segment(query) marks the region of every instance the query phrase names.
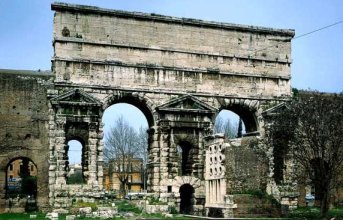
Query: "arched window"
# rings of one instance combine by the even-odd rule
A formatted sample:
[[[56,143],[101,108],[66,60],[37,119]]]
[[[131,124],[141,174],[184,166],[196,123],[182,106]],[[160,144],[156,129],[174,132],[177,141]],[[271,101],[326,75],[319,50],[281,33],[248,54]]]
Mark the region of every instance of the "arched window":
[[[68,144],[68,149],[67,153],[68,157],[67,180],[67,184],[81,184],[85,183],[85,180],[83,172],[84,172],[83,167],[84,156],[83,153],[83,145],[79,140],[73,139],[68,141],[67,146]]]
[[[179,158],[180,163],[179,172],[182,175],[191,175],[192,173],[193,158],[194,159],[191,154],[192,146],[189,142],[185,141],[181,141],[176,147]]]

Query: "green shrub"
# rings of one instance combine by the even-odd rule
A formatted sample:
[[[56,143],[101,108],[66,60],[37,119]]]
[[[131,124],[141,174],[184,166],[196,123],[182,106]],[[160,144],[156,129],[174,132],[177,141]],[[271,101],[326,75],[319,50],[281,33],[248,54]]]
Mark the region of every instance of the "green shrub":
[[[320,213],[318,208],[310,208],[304,207],[306,208],[298,208],[294,210],[290,211],[288,217],[293,218],[299,219],[297,218],[306,219],[320,219],[319,216]]]
[[[343,219],[343,207],[337,207],[335,208],[334,208],[330,210],[329,211],[329,217],[332,218],[339,219]]]
[[[116,205],[118,208],[118,212],[130,212],[134,213],[139,214],[143,211],[135,205],[126,201],[125,199],[124,201],[122,201],[118,203],[116,203]]]
[[[298,219],[321,219],[320,216],[320,209],[315,207],[302,207],[291,211],[289,215],[287,217]],[[328,215],[329,219],[333,218],[338,219],[343,219],[343,208],[339,207],[338,207],[330,210],[329,209]]]
[[[149,196],[151,197],[147,197],[147,199],[149,203],[149,205],[165,205],[167,204],[166,202],[162,202],[159,200],[160,199],[153,196]]]
[[[88,202],[84,202],[81,200],[79,201],[77,201],[75,205],[77,207],[83,208],[86,207],[91,207],[92,211],[96,211],[97,209],[97,205],[96,203]]]
[[[171,207],[170,208],[170,212],[168,213],[173,214],[178,214],[178,213],[177,209],[173,206]]]
[[[82,172],[78,171],[68,177],[66,181],[67,184],[84,184],[86,183],[83,177],[83,176]]]

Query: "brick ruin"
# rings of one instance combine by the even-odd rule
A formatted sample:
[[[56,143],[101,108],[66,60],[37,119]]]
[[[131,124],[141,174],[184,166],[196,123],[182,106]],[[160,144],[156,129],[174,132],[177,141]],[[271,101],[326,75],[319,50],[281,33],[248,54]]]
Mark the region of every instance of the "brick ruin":
[[[162,201],[175,205],[180,212],[203,215],[210,207],[225,208],[225,216],[231,216],[236,205],[230,196],[237,176],[228,174],[225,170],[238,168],[229,163],[237,157],[242,156],[232,143],[225,143],[220,135],[212,136],[215,118],[222,109],[232,110],[242,118],[247,132],[246,137],[263,137],[264,118],[261,113],[271,107],[290,98],[291,39],[294,35],[294,30],[258,27],[206,21],[134,12],[129,12],[53,2],[54,19],[52,73],[36,73],[1,69],[0,80],[1,105],[0,110],[0,146],[7,151],[0,151],[0,185],[5,186],[7,164],[15,158],[26,157],[36,164],[38,171],[38,206],[42,209],[68,208],[74,199],[94,201],[103,197],[103,134],[102,113],[111,105],[122,102],[134,105],[144,113],[149,124],[148,169],[148,191],[157,194]],[[272,179],[272,156],[269,149],[263,149],[264,156],[248,151],[252,158],[267,158],[267,162],[249,164],[244,167],[248,173],[250,167],[258,167],[265,178],[257,175],[246,177],[252,179],[248,185],[240,184],[243,188],[247,186],[262,188],[282,200],[279,188]],[[82,145],[82,169],[85,185],[66,184],[68,140],[78,140]],[[213,158],[209,156],[209,148],[226,146],[227,151],[222,152]],[[5,187],[0,187],[0,211],[6,211]],[[220,156],[226,159],[214,166],[214,160]],[[235,140],[239,147],[246,139]],[[213,190],[217,190],[218,197],[211,197]]]

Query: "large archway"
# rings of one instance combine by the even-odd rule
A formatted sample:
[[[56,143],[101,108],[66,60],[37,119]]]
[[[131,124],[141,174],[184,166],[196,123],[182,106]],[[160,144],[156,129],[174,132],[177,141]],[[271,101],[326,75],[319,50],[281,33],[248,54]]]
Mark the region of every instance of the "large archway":
[[[185,214],[193,214],[194,196],[194,188],[189,184],[185,184],[181,186],[179,191],[180,195],[180,213]]]
[[[116,102],[105,110],[102,118],[104,135],[103,141],[104,143],[104,157],[105,161],[104,172],[104,184],[107,190],[115,192],[125,197],[128,191],[139,192],[146,189],[147,185],[147,175],[146,166],[148,158],[148,135],[147,131],[149,127],[148,119],[153,116],[147,116],[146,109],[141,104],[137,106],[131,103],[121,102]]]
[[[142,114],[144,115],[144,119],[147,121],[148,127],[152,127],[155,123],[154,116],[154,107],[150,100],[146,98],[139,97],[138,95],[128,94],[125,94],[127,93],[116,96],[112,96],[108,98],[105,102],[103,109],[104,109],[103,118],[106,113],[107,112],[117,104],[121,104],[128,105],[130,106],[128,108],[132,110],[133,109],[139,110],[138,114]],[[134,113],[137,114],[137,111]],[[131,108],[134,107],[136,108]]]

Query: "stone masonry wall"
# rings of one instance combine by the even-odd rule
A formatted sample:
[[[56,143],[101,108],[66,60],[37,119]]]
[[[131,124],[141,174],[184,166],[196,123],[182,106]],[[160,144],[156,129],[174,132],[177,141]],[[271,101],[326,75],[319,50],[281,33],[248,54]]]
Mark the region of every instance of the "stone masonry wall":
[[[286,97],[290,96],[290,86],[291,40],[295,31],[237,25],[171,17],[152,14],[135,13],[96,8],[94,7],[54,3],[51,8],[56,11],[54,21],[54,43],[55,53],[53,61],[57,80],[61,83],[69,83],[96,86],[118,87],[129,89],[151,89],[165,91],[200,93],[215,95],[229,95],[239,97],[260,97],[265,98]]]

